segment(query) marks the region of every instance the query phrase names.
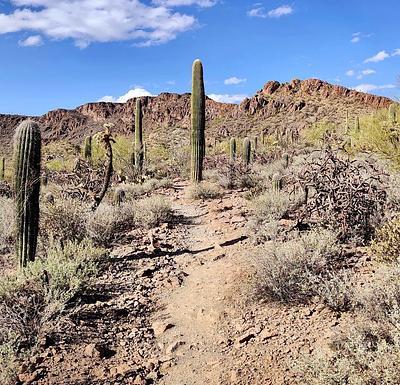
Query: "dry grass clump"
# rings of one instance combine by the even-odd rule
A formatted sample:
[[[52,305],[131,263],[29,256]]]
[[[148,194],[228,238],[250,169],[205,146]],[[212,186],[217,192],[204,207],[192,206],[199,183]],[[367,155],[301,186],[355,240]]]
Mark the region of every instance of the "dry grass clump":
[[[8,198],[0,198],[0,253],[9,252],[15,240],[14,231],[14,204],[12,200]]]
[[[222,193],[220,189],[216,184],[205,181],[203,181],[203,182],[192,185],[189,190],[189,197],[192,199],[199,200],[216,199],[221,197]]]
[[[279,193],[269,190],[269,191],[257,197],[252,200],[252,205],[254,216],[255,221],[259,224],[263,223],[281,219],[285,217],[288,212],[290,208],[294,203],[293,198],[290,197],[290,195],[283,192]]]
[[[12,383],[19,358],[27,354],[34,345],[44,325],[63,309],[66,303],[70,300],[90,282],[90,278],[97,273],[97,261],[104,254],[104,250],[94,247],[90,241],[86,239],[79,243],[70,241],[63,242],[51,240],[43,258],[39,258],[24,270],[0,279],[0,362],[2,366],[0,378],[2,384]]]
[[[348,277],[344,278],[343,272],[336,272],[333,265],[342,256],[342,250],[337,241],[336,234],[328,230],[316,229],[304,234],[300,234],[297,238],[288,241],[284,243],[274,242],[265,245],[265,249],[255,258],[259,267],[257,284],[257,290],[260,295],[268,298],[286,303],[304,303],[314,296],[319,296],[329,306],[337,310],[347,310],[351,303],[351,292],[345,284]]]

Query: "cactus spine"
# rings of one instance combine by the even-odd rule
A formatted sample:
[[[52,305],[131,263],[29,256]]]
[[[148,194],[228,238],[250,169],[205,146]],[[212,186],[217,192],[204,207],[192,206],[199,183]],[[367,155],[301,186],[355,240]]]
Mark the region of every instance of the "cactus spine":
[[[236,140],[233,136],[230,140],[229,145],[229,149],[230,159],[232,163],[236,158],[236,151],[237,149]]]
[[[246,137],[243,142],[243,159],[245,164],[248,165],[250,164],[251,158],[251,142],[249,138],[247,137]]]
[[[134,162],[137,172],[141,173],[143,169],[144,154],[143,141],[143,126],[142,103],[140,97],[136,101],[135,127],[135,133],[134,156]]]
[[[279,192],[282,190],[282,184],[283,186],[281,174],[277,173],[273,175],[272,180],[272,185],[273,191],[278,193]]]
[[[18,127],[14,139],[14,181],[16,208],[16,251],[20,268],[25,267],[29,261],[34,261],[36,252],[38,232],[39,228],[39,203],[40,181],[41,145],[41,135],[39,127],[35,122],[28,120],[23,122]]]
[[[3,157],[1,158],[0,159],[0,180],[4,180],[5,176],[5,158]]]
[[[92,159],[92,136],[89,136],[85,138],[84,145],[84,158],[88,161],[90,162]]]
[[[205,93],[203,75],[203,67],[200,59],[193,62],[192,75],[192,84],[191,107],[191,180],[196,183],[202,180],[203,163],[205,152]]]

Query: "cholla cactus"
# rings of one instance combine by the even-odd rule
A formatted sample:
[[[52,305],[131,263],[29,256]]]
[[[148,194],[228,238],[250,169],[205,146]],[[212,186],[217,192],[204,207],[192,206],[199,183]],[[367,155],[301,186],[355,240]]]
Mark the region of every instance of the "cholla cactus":
[[[202,180],[203,164],[205,153],[205,93],[203,75],[203,67],[200,60],[196,60],[193,64],[192,73],[192,84],[191,107],[191,178],[193,182],[199,182]]]
[[[89,136],[85,138],[84,145],[84,152],[83,154],[85,159],[89,162],[91,162],[92,158],[92,136]]]
[[[6,158],[2,157],[0,159],[0,180],[4,180],[5,176],[5,159]]]
[[[243,160],[246,165],[249,165],[251,161],[251,142],[249,138],[247,137],[246,137],[243,142]]]
[[[135,125],[135,132],[134,155],[134,163],[136,170],[140,173],[142,173],[143,167],[144,157],[143,134],[143,122],[142,103],[140,98],[137,98],[136,102]]]
[[[39,204],[40,182],[41,154],[41,133],[38,124],[30,120],[21,123],[17,128],[14,139],[14,181],[16,212],[16,251],[19,262],[21,268],[25,267],[29,261],[34,261],[37,247],[37,240],[39,229]]]
[[[236,151],[237,149],[236,140],[233,136],[230,140],[229,149],[230,147],[230,160],[233,162],[236,158]]]
[[[282,176],[278,173],[275,173],[272,178],[272,187],[274,192],[280,192],[282,189],[283,184],[282,180]]]
[[[124,202],[126,194],[124,190],[121,188],[117,188],[114,193],[113,202],[115,206],[119,207]]]

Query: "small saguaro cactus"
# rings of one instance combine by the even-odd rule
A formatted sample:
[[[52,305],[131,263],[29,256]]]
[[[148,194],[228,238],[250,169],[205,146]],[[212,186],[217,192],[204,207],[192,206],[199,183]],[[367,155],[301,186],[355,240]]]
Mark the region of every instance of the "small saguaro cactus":
[[[16,211],[16,251],[19,262],[21,268],[25,267],[30,261],[34,261],[36,252],[39,227],[39,204],[40,182],[41,154],[41,133],[38,124],[30,120],[26,120],[19,125],[14,136],[14,180]]]
[[[396,123],[397,119],[396,112],[396,106],[393,102],[389,107],[389,119],[391,123]]]
[[[257,151],[258,147],[258,137],[256,137],[258,136],[254,137],[254,151]]]
[[[346,110],[346,119],[345,126],[346,134],[348,134],[350,130],[350,123],[349,112],[350,111]]]
[[[114,205],[118,207],[122,204],[124,200],[126,195],[125,191],[121,188],[117,188],[114,193],[113,201]]]
[[[237,148],[236,144],[236,140],[233,136],[230,140],[229,146],[230,154],[230,160],[233,162],[236,158],[236,152]]]
[[[358,132],[360,131],[360,121],[359,116],[356,116],[355,123],[355,131]]]
[[[4,180],[5,176],[5,159],[6,158],[2,157],[0,159],[0,180]]]
[[[288,168],[289,164],[289,155],[288,153],[284,153],[282,156],[284,167],[284,168]]]
[[[195,60],[193,64],[192,73],[192,84],[191,107],[191,180],[196,183],[202,181],[203,163],[205,152],[205,94],[203,74],[203,66],[200,60]]]
[[[274,192],[278,192],[282,190],[283,183],[282,182],[282,177],[279,173],[275,173],[272,178],[272,187]]]
[[[134,164],[137,171],[141,173],[143,169],[144,154],[143,139],[143,122],[142,103],[141,99],[137,98],[136,102],[135,125],[135,132],[134,155]]]
[[[251,142],[249,138],[247,137],[246,137],[243,142],[243,160],[246,165],[249,165],[251,161]]]
[[[92,136],[89,136],[85,138],[84,145],[84,154],[83,154],[85,159],[90,162],[92,159]]]

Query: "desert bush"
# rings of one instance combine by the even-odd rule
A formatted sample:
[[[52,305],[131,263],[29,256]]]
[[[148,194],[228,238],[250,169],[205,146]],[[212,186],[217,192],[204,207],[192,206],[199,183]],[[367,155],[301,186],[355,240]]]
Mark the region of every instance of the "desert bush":
[[[87,236],[85,224],[87,219],[87,212],[88,208],[80,201],[67,198],[65,199],[56,199],[54,203],[49,203],[42,205],[41,220],[40,229],[41,227],[41,234],[44,239],[48,239],[52,237],[62,240],[81,240]]]
[[[205,181],[203,181],[203,182],[191,185],[189,189],[189,197],[192,199],[198,200],[199,199],[203,200],[221,198],[222,194],[218,186],[218,185]]]
[[[126,202],[117,207],[105,203],[101,204],[97,210],[89,215],[86,227],[86,230],[89,236],[96,244],[108,247],[110,247],[112,243],[120,239],[124,234],[126,232],[134,227],[135,223],[135,209],[131,202]]]
[[[394,385],[400,383],[400,373],[398,369],[398,361],[400,354],[400,334],[398,328],[387,329],[376,323],[366,320],[358,320],[355,326],[351,326],[343,333],[335,337],[332,345],[332,351],[326,352],[321,350],[313,355],[305,357],[298,370],[302,376],[303,383],[313,385],[340,385],[344,384],[353,385]]]
[[[9,251],[9,248],[13,245],[15,240],[14,227],[14,204],[12,200],[7,198],[0,198],[0,253]]]
[[[259,224],[276,220],[282,219],[289,210],[289,209],[294,203],[295,198],[284,192],[274,192],[270,190],[269,191],[253,199],[252,204],[254,215],[255,221]]]
[[[382,261],[389,262],[397,261],[400,255],[400,218],[398,217],[393,219],[377,230],[376,237],[372,242],[370,248],[371,252],[378,261]]]
[[[67,241],[62,244],[58,241],[50,240],[45,256],[28,265],[26,269],[0,279],[0,361],[3,365],[0,377],[3,376],[4,384],[12,380],[19,358],[27,354],[34,345],[45,323],[54,318],[74,296],[90,282],[90,278],[97,273],[97,263],[100,257],[104,254],[104,250],[94,247],[90,241],[86,239],[81,242],[75,242]]]
[[[335,263],[343,255],[335,234],[328,230],[318,229],[302,234],[296,238],[283,243],[274,242],[267,244],[263,252],[255,258],[259,267],[257,285],[258,294],[276,300],[287,303],[303,303],[315,296],[320,296],[327,305],[342,308],[340,304],[342,299],[338,297],[343,295],[343,290],[338,290],[337,283],[332,282],[333,279],[339,280],[336,274],[342,274],[334,269]]]
[[[7,198],[11,198],[12,196],[12,189],[9,183],[3,180],[0,180],[0,198],[2,197]]]
[[[387,200],[384,183],[385,177],[383,171],[377,168],[373,163],[363,160],[352,160],[347,157],[341,156],[338,152],[327,150],[320,153],[320,158],[306,161],[303,169],[297,177],[302,190],[310,192],[304,208],[304,215],[306,219],[316,221],[324,226],[339,230],[339,238],[344,241],[351,240],[357,243],[365,243],[373,236],[375,228],[383,218]]]
[[[172,180],[168,178],[156,179],[152,178],[145,181],[141,184],[134,184],[124,185],[124,190],[128,199],[134,199],[153,192],[156,190],[164,188],[170,188],[172,185]]]
[[[173,213],[170,202],[163,196],[157,196],[157,195],[142,199],[134,203],[134,213],[135,222],[136,226],[140,227],[149,228],[155,227],[163,223],[168,222],[172,219]]]

